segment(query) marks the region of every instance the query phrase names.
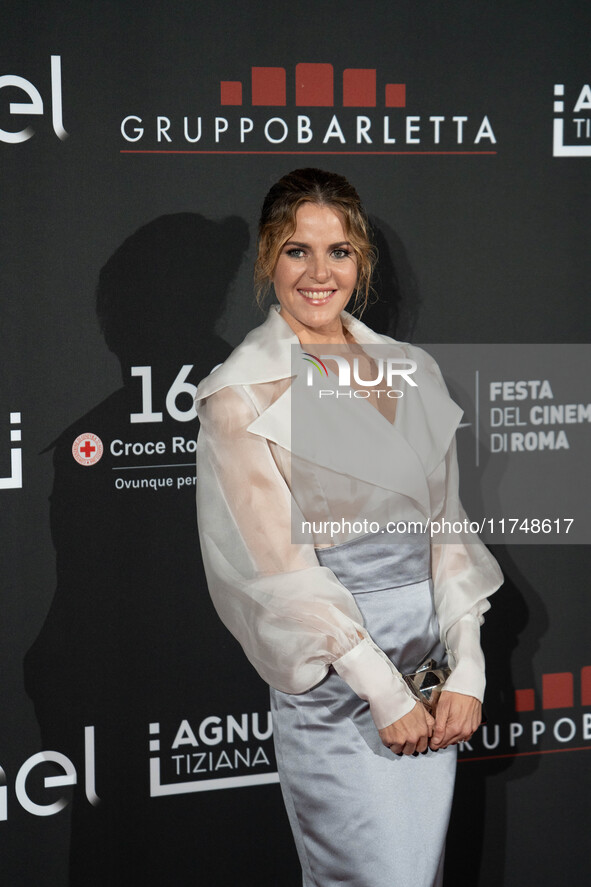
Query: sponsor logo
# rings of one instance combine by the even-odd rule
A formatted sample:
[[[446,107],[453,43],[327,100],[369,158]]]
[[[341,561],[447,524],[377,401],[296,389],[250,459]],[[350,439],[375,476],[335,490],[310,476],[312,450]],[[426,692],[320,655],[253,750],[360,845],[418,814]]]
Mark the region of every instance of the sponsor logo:
[[[203,718],[198,722],[185,719],[172,725],[149,724],[150,773],[149,779],[150,798],[206,791],[275,783],[279,782],[273,745],[271,712],[220,716],[212,715]],[[52,750],[39,751],[25,760],[17,771],[12,785],[12,778],[0,765],[0,822],[9,819],[13,795],[20,807],[32,815],[42,817],[55,815],[69,805],[70,795],[66,792],[56,798],[55,788],[74,786],[82,781],[78,776],[82,773],[86,799],[94,808],[100,804],[101,798],[97,791],[97,756],[100,770],[100,742],[96,748],[95,726],[84,726],[84,757],[79,767],[63,752]],[[48,798],[44,797],[41,787],[48,790]],[[36,772],[28,785],[32,772]]]
[[[166,384],[166,394],[159,393],[157,403],[153,389],[152,366],[134,366],[130,368],[131,376],[140,380],[131,393],[131,409],[128,414],[129,428],[120,427],[120,436],[113,437],[87,432],[78,435],[72,445],[72,457],[83,467],[95,465],[102,459],[102,477],[118,491],[135,495],[137,491],[161,493],[196,487],[195,456],[197,445],[195,428],[187,428],[188,422],[196,423],[195,394],[198,387],[187,379],[194,367],[191,363],[182,366],[170,385]],[[171,425],[184,423],[186,434],[170,433]]]
[[[72,447],[72,453],[75,460],[80,464],[84,466],[90,466],[96,464],[101,458],[103,454],[103,444],[100,438],[94,434],[89,432],[79,435],[74,441]]]
[[[75,767],[70,758],[58,751],[49,750],[36,753],[27,759],[18,770],[14,784],[14,792],[16,799],[22,808],[32,815],[45,817],[57,814],[68,805],[69,799],[65,795],[55,799],[55,788],[75,785],[78,781],[78,775]],[[86,726],[84,730],[84,771],[85,793],[90,804],[96,806],[100,800],[95,791],[95,735],[93,726]],[[43,779],[43,788],[52,790],[50,794],[52,800],[45,802],[37,786],[34,793],[35,799],[30,796],[27,789],[27,782],[30,775],[37,768],[46,773]],[[9,812],[7,777],[5,771],[0,766],[0,821],[7,821]]]
[[[569,102],[564,84],[554,84],[554,93],[553,152],[553,157],[591,157],[591,84],[585,84],[580,90],[573,92]]]
[[[0,489],[7,489],[22,488],[22,448],[19,446],[10,448],[10,456],[11,468],[9,476],[0,477]],[[21,441],[21,429],[17,427],[21,424],[21,412],[10,412],[10,441],[16,443]]]
[[[134,112],[124,116],[120,128],[122,137],[127,143],[151,142],[152,148],[121,148],[122,153],[177,153],[384,154],[496,154],[496,138],[489,115],[481,112],[459,113],[433,108],[428,97],[417,95],[410,84],[383,81],[376,68],[346,68],[340,71],[327,62],[301,63],[292,68],[252,66],[247,77],[240,80],[221,79],[215,87],[217,96],[208,102],[219,102],[219,112],[206,115],[199,113],[173,118],[163,113],[148,121]]]
[[[5,88],[9,89],[11,98],[18,95],[19,101],[10,100],[9,109],[10,115],[17,117],[44,114],[44,104],[41,94],[35,85],[21,76],[8,74],[0,76],[0,89]],[[68,136],[63,124],[63,113],[61,67],[61,55],[51,55],[51,102],[53,130],[60,140],[65,140]],[[30,124],[23,128],[10,130],[0,129],[0,141],[12,144],[20,143],[29,140],[36,132]],[[28,101],[22,101],[22,92],[27,97]],[[14,93],[17,89],[20,94]]]
[[[537,694],[534,688],[515,689],[514,713],[496,723],[488,723],[477,732],[470,741],[460,745],[461,760],[479,760],[566,751],[576,751],[591,748],[591,710],[583,710],[591,708],[591,666],[586,666],[581,669],[577,688],[574,674],[570,672],[546,673],[541,676],[541,695]]]
[[[195,725],[184,719],[175,730],[166,733],[157,722],[149,725],[150,773],[150,796],[155,797],[273,783],[278,782],[272,739],[272,723],[270,711],[261,717],[257,712],[225,717],[208,716]]]

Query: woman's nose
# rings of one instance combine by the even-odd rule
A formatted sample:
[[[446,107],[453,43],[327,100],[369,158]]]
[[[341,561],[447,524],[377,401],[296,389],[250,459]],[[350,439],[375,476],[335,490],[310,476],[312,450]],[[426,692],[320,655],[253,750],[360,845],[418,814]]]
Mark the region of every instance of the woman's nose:
[[[330,276],[330,272],[327,261],[325,257],[315,257],[312,261],[309,270],[310,276],[318,282],[326,282]]]

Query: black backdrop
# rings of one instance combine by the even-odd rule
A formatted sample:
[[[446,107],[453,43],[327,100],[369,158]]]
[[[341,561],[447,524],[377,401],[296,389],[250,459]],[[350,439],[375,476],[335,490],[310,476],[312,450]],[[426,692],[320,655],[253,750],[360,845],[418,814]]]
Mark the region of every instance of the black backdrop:
[[[266,691],[212,613],[202,574],[195,529],[191,390],[261,318],[253,304],[251,278],[258,207],[269,184],[298,164],[338,170],[356,183],[376,226],[381,258],[378,288],[383,299],[367,322],[419,342],[584,343],[589,336],[590,76],[588,41],[591,17],[587,3],[409,2],[258,4],[243,2],[21,2],[0,3],[1,293],[0,485],[2,534],[0,797],[3,883],[17,887],[138,883],[298,885],[299,872],[275,778]],[[463,749],[449,842],[447,882],[467,885],[580,884],[584,879],[590,789],[585,751],[591,747],[588,546],[527,544],[494,548],[508,579],[487,620],[484,641],[489,663],[488,732]],[[77,437],[92,459],[103,446],[101,460],[84,466],[71,455]],[[553,452],[541,464],[540,483],[552,485]]]

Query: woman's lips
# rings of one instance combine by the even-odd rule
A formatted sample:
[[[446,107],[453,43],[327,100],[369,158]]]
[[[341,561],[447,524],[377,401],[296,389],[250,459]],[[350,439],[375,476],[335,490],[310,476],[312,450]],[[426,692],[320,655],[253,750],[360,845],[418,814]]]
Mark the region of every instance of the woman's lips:
[[[335,289],[324,289],[320,290],[310,289],[298,289],[298,293],[308,302],[316,305],[320,305],[324,304],[333,296],[336,291]]]

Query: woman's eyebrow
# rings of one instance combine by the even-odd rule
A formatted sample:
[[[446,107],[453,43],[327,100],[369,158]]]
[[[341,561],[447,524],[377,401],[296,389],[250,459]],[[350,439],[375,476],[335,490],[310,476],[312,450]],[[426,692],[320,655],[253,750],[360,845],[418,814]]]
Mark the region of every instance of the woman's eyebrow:
[[[309,244],[292,240],[286,241],[285,247],[292,246],[296,246],[302,248],[310,249],[311,247]],[[331,250],[340,246],[351,246],[350,241],[345,240],[328,245]]]

